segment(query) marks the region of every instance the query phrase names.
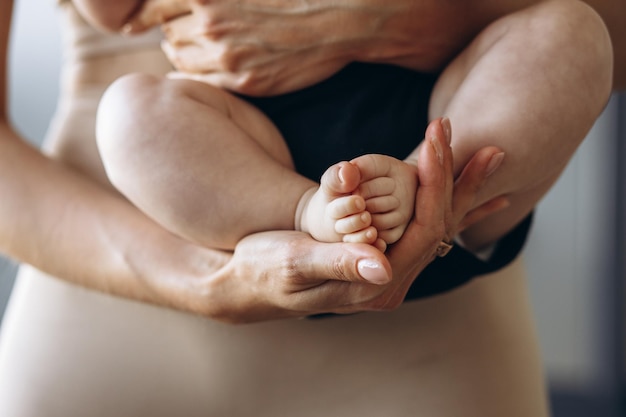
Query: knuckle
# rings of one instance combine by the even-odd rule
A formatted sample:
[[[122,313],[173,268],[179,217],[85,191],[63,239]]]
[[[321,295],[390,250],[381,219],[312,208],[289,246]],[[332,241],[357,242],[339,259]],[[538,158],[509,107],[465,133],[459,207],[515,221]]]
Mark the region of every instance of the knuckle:
[[[302,242],[298,239],[293,239],[286,243],[282,251],[282,256],[280,257],[280,267],[278,272],[280,280],[284,282],[290,282],[288,283],[298,282],[303,279],[302,268]]]
[[[346,255],[341,257],[332,259],[330,265],[330,271],[332,275],[331,278],[337,279],[348,282],[349,278],[346,272],[349,270],[349,260]]]
[[[161,47],[162,50],[174,68],[178,70],[185,70],[185,66],[178,48],[176,48],[173,44],[168,41],[163,41]]]
[[[256,72],[252,71],[246,71],[238,76],[235,81],[235,87],[238,92],[248,95],[253,96],[257,96],[262,95],[265,90],[264,86],[265,82]]]
[[[218,41],[222,39],[230,32],[232,28],[218,12],[214,11],[206,11],[202,16],[200,26],[200,34],[205,38],[212,41]]]

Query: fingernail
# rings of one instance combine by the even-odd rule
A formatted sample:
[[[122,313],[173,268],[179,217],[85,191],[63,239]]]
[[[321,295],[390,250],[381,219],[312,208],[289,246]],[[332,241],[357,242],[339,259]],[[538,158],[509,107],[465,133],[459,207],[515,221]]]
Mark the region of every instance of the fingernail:
[[[446,141],[449,146],[451,143],[451,124],[449,118],[445,117],[441,119],[441,123],[444,131]]]
[[[443,165],[443,150],[441,144],[436,136],[432,136],[430,139],[430,142],[433,147],[438,159],[440,164]]]
[[[342,165],[338,167],[337,175],[340,182],[340,183],[344,184],[345,182],[345,178]]]
[[[486,177],[486,178],[492,175],[500,166],[504,158],[505,154],[504,152],[499,152],[501,153],[494,154],[491,158],[487,166]]]
[[[384,284],[390,281],[386,271],[381,264],[374,260],[368,259],[362,259],[357,262],[357,268],[360,276],[366,280],[372,283],[377,284]]]

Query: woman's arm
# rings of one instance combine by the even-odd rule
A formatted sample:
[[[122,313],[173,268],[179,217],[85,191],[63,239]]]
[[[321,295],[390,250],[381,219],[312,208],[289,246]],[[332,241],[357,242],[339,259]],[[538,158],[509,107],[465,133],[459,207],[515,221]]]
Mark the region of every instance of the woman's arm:
[[[0,103],[0,252],[68,281],[111,294],[217,318],[249,320],[261,304],[266,314],[255,319],[286,317],[293,315],[294,311],[285,309],[289,279],[317,287],[326,280],[364,281],[361,275],[386,280],[390,278],[389,266],[383,256],[370,246],[327,246],[296,235],[279,233],[275,236],[260,236],[241,244],[235,256],[192,245],[168,233],[119,196],[61,161],[46,157],[19,137],[9,124],[6,103],[6,79],[7,49],[12,7],[12,2],[0,2]],[[316,307],[310,313],[329,311],[337,306],[311,292],[310,303]],[[245,297],[223,297],[225,287],[248,291],[251,306],[241,302]],[[240,252],[266,254],[262,263],[239,255]],[[341,305],[348,304],[350,296],[359,301],[359,293],[347,291]],[[273,284],[259,289],[263,277]],[[280,282],[272,282],[280,274],[287,278]]]

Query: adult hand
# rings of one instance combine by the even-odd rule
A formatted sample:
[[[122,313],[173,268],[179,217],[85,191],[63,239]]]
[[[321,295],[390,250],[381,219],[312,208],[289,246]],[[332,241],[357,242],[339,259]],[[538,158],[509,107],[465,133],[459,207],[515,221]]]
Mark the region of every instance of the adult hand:
[[[294,1],[267,0],[213,1],[191,0],[146,0],[143,8],[130,20],[125,29],[131,34],[161,23],[166,37],[163,48],[171,61],[180,72],[177,76],[203,81],[213,85],[249,95],[272,95],[303,88],[327,78],[351,61],[360,61],[404,64],[407,59],[420,61],[422,65],[410,66],[416,69],[433,70],[459,48],[450,46],[449,36],[457,36],[463,30],[440,30],[449,27],[435,22],[447,22],[447,7],[431,0],[403,0],[391,2],[383,0],[346,0],[339,2],[328,0]],[[445,41],[436,37],[446,37]]]
[[[428,126],[425,139],[417,151],[407,158],[407,162],[417,164],[419,179],[419,185],[416,197],[415,215],[400,240],[390,247],[386,254],[393,270],[393,277],[389,284],[380,287],[374,297],[359,305],[353,305],[343,309],[337,309],[336,312],[351,312],[359,309],[368,310],[391,310],[397,308],[403,301],[412,283],[436,256],[440,242],[451,242],[456,235],[465,228],[508,206],[508,199],[504,196],[498,197],[478,207],[475,206],[476,195],[487,179],[500,165],[503,155],[500,149],[491,146],[480,149],[468,162],[458,179],[454,181],[452,172],[453,162],[452,151],[450,147],[451,130],[448,120],[437,119]]]
[[[493,147],[481,149],[468,164],[454,186],[452,175],[452,155],[441,124],[438,120],[428,130],[425,145],[420,148],[418,170],[420,184],[416,198],[416,215],[402,238],[387,251],[388,258],[370,245],[342,243],[321,243],[300,232],[284,231],[259,233],[243,239],[228,262],[206,280],[199,280],[196,286],[185,293],[184,298],[197,307],[196,312],[226,322],[242,323],[290,317],[299,317],[327,312],[348,313],[370,310],[390,310],[400,305],[413,280],[435,257],[439,242],[448,239],[455,234],[466,213],[472,213],[474,222],[505,206],[506,199],[498,199],[478,209],[473,208],[474,195],[494,167],[488,163],[499,150]]]
[[[279,2],[268,0],[207,2],[178,0],[147,0],[144,7],[127,27],[132,32],[161,23],[165,38],[162,49],[179,72],[177,76],[202,81],[223,88],[250,95],[277,94],[309,86],[329,77],[353,59],[347,53],[361,43],[363,34],[356,33],[357,26],[346,27],[342,22],[344,13],[332,5],[321,5],[322,1],[310,2]],[[331,27],[336,33],[333,42],[327,42],[322,35]],[[373,18],[374,11],[369,11],[363,20]],[[363,21],[362,26],[369,26]]]

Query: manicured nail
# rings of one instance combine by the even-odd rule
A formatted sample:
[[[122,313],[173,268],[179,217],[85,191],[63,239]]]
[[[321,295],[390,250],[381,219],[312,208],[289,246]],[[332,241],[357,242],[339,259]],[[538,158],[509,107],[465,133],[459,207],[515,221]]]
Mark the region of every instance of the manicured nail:
[[[430,142],[433,147],[438,159],[440,164],[443,165],[443,150],[441,144],[436,136],[432,136],[430,139]]]
[[[444,131],[446,141],[449,146],[451,143],[451,124],[449,118],[445,117],[441,119],[441,123]]]
[[[370,282],[376,284],[384,284],[389,282],[389,278],[386,271],[381,264],[374,260],[368,259],[362,259],[357,262],[357,268],[359,273],[361,277]]]
[[[487,166],[486,170],[486,178],[492,175],[500,166],[504,158],[505,154],[504,152],[499,152],[501,153],[494,154],[491,158]]]
[[[339,166],[338,168],[337,175],[340,182],[340,183],[344,184],[345,182],[345,178],[343,172],[342,166]]]

